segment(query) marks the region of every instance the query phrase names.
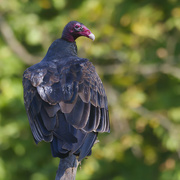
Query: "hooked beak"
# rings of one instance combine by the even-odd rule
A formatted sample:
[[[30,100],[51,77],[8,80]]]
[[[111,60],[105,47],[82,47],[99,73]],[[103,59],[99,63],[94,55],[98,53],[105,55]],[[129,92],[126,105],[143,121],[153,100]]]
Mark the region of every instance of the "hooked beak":
[[[95,38],[95,35],[92,33],[88,35],[88,38],[92,39],[94,42]]]

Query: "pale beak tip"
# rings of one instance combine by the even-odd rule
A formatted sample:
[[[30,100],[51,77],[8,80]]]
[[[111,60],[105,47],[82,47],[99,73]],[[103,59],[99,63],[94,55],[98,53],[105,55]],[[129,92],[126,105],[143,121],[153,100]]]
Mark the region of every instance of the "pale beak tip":
[[[94,41],[95,39],[95,35],[92,33],[87,36]]]

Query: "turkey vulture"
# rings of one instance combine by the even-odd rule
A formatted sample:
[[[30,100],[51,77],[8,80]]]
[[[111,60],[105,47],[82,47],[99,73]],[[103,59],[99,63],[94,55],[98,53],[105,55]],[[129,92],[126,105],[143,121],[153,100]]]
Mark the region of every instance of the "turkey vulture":
[[[80,161],[91,154],[91,149],[97,138],[98,132],[110,132],[107,99],[102,82],[97,73],[94,66],[92,64],[88,59],[77,57],[77,47],[75,41],[78,37],[83,36],[87,37],[93,40],[96,38],[87,27],[76,21],[71,21],[64,28],[61,38],[54,41],[51,45],[42,61],[26,69],[23,75],[24,102],[30,125],[33,136],[36,143],[41,141],[50,142],[53,157],[57,157],[64,158],[72,154],[78,156],[78,160]]]

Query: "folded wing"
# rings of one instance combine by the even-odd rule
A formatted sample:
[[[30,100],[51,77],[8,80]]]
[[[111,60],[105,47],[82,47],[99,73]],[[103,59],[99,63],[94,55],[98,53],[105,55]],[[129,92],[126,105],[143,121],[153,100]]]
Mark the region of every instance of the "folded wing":
[[[108,108],[107,103],[107,98],[101,81],[95,70],[94,66],[87,59],[82,59],[80,60],[74,60],[61,65],[59,65],[54,63],[42,62],[29,68],[25,71],[23,80],[24,92],[24,101],[30,124],[31,129],[36,143],[37,143],[43,140],[47,142],[51,142],[51,145],[53,156],[66,157],[69,153],[73,153],[79,155],[79,160],[82,160],[83,158],[91,153],[91,149],[97,137],[97,132],[109,132],[110,129],[109,124]]]

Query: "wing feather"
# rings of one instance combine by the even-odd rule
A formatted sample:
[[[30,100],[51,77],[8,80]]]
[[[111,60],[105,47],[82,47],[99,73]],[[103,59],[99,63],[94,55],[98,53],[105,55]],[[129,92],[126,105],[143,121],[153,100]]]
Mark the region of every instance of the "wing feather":
[[[56,125],[56,116],[50,117],[43,106],[42,107],[40,113],[40,118],[41,118],[45,128],[50,132],[53,131]]]
[[[90,132],[94,130],[95,130],[97,119],[97,111],[98,111],[96,107],[92,105],[91,104],[91,108],[90,115],[88,121],[86,125],[83,129],[88,132]]]
[[[72,111],[70,112],[72,113],[65,113],[66,120],[75,127],[80,127],[80,125],[83,114],[85,104],[80,98],[79,96],[74,107]]]
[[[33,66],[27,69],[24,74],[23,84],[24,88],[24,101],[32,132],[36,143],[43,140],[51,143],[51,147],[53,156],[64,157],[69,153],[73,153],[78,154],[80,160],[91,153],[91,149],[97,137],[97,132],[109,132],[109,121],[107,99],[103,85],[91,62],[85,59],[77,59],[79,60],[74,60],[62,65],[57,63],[43,62]]]
[[[88,103],[90,100],[90,87],[84,85],[83,90],[83,91],[79,93],[79,95],[83,101],[83,102]]]

